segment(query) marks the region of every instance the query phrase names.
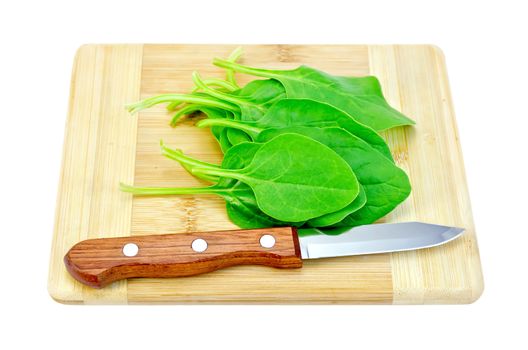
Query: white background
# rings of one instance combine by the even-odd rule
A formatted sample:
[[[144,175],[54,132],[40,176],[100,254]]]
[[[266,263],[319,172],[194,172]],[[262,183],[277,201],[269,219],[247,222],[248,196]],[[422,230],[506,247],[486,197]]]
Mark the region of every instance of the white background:
[[[526,268],[528,197],[527,184],[527,65],[527,11],[521,7],[522,1],[361,1],[302,1],[205,1],[106,1],[79,2],[35,1],[2,2],[0,13],[0,111],[1,172],[0,308],[1,328],[0,347],[6,349],[34,346],[53,349],[124,348],[168,348],[191,349],[204,347],[258,349],[277,348],[372,348],[441,349],[483,346],[519,349],[526,346],[527,277]],[[486,286],[483,296],[475,304],[462,306],[66,306],[55,303],[47,294],[47,275],[72,63],[75,51],[80,44],[105,42],[224,43],[431,43],[439,45],[445,52],[464,155]]]

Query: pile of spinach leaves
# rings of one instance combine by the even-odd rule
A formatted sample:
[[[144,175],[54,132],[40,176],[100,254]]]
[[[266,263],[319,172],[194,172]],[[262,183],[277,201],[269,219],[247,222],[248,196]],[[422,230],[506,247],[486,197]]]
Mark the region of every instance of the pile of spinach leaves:
[[[211,186],[194,188],[161,188],[137,187],[121,184],[120,190],[138,195],[168,195],[215,194],[225,199],[228,217],[241,228],[256,228],[276,226],[321,227],[354,226],[372,223],[387,214],[408,197],[411,187],[406,173],[395,164],[388,145],[379,132],[392,128],[415,124],[412,120],[390,106],[383,96],[379,82],[375,76],[353,77],[335,76],[307,66],[301,66],[292,70],[276,70],[255,68],[236,63],[242,52],[237,48],[227,60],[216,58],[212,62],[226,71],[226,79],[202,79],[197,72],[192,74],[196,88],[188,94],[165,94],[152,97],[127,106],[131,113],[162,103],[168,103],[167,110],[175,112],[170,124],[175,127],[182,117],[199,112],[206,117],[197,123],[197,127],[209,127],[224,154],[222,164],[213,164],[194,159],[161,143],[162,154],[180,163],[190,174],[210,182]],[[235,79],[235,72],[252,75],[260,78],[240,87]]]

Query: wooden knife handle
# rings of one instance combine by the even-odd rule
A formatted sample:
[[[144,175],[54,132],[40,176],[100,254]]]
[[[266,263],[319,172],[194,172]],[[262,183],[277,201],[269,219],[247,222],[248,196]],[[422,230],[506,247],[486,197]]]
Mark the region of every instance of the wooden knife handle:
[[[95,288],[101,288],[117,280],[138,277],[179,277],[195,275],[209,272],[233,265],[265,265],[277,268],[302,268],[302,262],[296,229],[289,227],[262,229],[222,231],[194,233],[123,237],[85,240],[73,246],[65,256],[64,261],[68,271],[74,278],[82,283]]]

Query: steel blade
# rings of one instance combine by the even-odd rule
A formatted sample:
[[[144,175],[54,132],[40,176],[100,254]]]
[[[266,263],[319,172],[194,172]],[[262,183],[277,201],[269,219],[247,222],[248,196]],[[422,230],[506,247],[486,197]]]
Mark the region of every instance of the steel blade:
[[[465,229],[418,222],[406,222],[404,223],[376,224],[360,226],[352,228],[322,229],[311,228],[298,230],[302,258],[307,259],[383,253],[421,249],[432,247],[447,243],[461,235]]]

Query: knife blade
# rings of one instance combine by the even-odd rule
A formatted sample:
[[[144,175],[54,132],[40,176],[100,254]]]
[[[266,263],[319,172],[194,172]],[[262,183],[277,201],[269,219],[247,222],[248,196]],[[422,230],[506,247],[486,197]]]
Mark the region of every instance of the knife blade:
[[[396,223],[367,225],[351,228],[340,228],[323,230],[314,228],[302,229],[298,230],[300,239],[301,255],[303,259],[307,259],[385,253],[428,248],[444,244],[458,237],[465,230],[460,228],[417,222]]]
[[[406,222],[404,223],[375,224],[348,228],[327,229],[280,227],[261,229],[221,231],[123,237],[92,239],[82,241],[73,246],[64,257],[64,262],[69,273],[79,282],[95,288],[101,288],[117,280],[142,277],[158,278],[191,276],[214,271],[225,267],[237,265],[263,265],[279,268],[302,268],[302,260],[357,255],[386,253],[434,247],[452,241],[461,235],[465,229],[418,222]]]

